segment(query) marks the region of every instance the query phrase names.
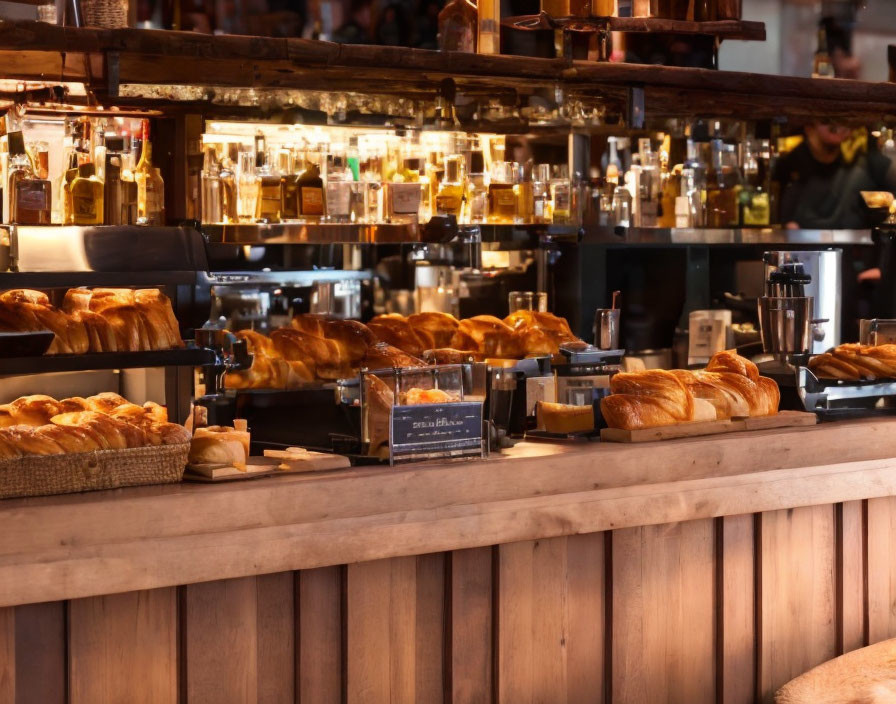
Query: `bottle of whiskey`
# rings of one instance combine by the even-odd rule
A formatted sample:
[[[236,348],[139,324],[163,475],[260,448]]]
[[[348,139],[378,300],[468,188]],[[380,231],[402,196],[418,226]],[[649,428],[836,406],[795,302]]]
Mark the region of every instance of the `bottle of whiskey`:
[[[465,219],[471,223],[486,223],[488,212],[488,191],[486,183],[486,176],[484,166],[484,156],[482,151],[472,151],[471,156],[471,164],[470,171],[467,175],[466,212]]]
[[[71,183],[71,224],[78,225],[96,225],[103,224],[104,210],[104,184],[95,176],[95,165],[91,163],[85,163],[78,166],[77,175]]]
[[[306,160],[304,169],[299,175],[296,182],[298,195],[298,206],[300,216],[304,218],[322,218],[325,212],[324,197],[324,185],[318,164]]]
[[[299,219],[300,213],[298,183],[299,175],[297,171],[295,158],[292,150],[280,149],[277,154],[277,170],[280,174],[281,184],[281,196],[280,217],[282,221]]]
[[[473,53],[477,51],[478,17],[477,5],[469,0],[450,0],[438,14],[438,44],[440,49],[446,51],[460,51]]]
[[[334,222],[351,222],[352,198],[354,183],[352,172],[346,167],[345,158],[340,155],[328,156],[328,162],[326,186],[327,219]]]
[[[63,204],[63,224],[69,225],[74,224],[73,217],[71,194],[71,185],[78,175],[78,155],[76,151],[72,150],[69,156],[68,168],[64,172],[61,188]]]
[[[422,187],[420,174],[424,169],[423,159],[417,157],[407,157],[402,160],[402,166],[391,182],[386,184],[386,195],[387,217],[416,217],[420,215],[422,199]]]
[[[559,224],[563,224],[571,222],[572,214],[572,190],[567,166],[563,165],[557,168],[557,173],[552,180],[551,185],[551,193],[553,216],[553,222]]]
[[[436,199],[436,210],[438,215],[453,215],[460,218],[462,211],[464,199],[463,168],[463,157],[459,155],[451,155],[444,158],[444,177],[440,185]]]
[[[9,223],[39,225],[51,225],[52,195],[50,181],[35,172],[25,149],[24,138],[21,132],[9,132],[8,137],[9,157],[8,174],[9,202],[10,206]]]
[[[498,161],[492,164],[491,179],[488,187],[489,205],[489,222],[500,223],[513,223],[517,212],[517,194],[514,188],[516,171],[514,163],[505,161]]]
[[[142,120],[142,150],[140,159],[135,168],[135,180],[137,184],[137,193],[138,211],[137,224],[160,226],[165,225],[164,210],[164,184],[159,169],[152,165],[152,147],[150,139],[150,129],[148,120]]]
[[[533,186],[533,222],[541,224],[546,223],[551,223],[553,218],[551,207],[550,182],[550,164],[538,164],[535,168],[535,172]]]
[[[817,48],[813,60],[812,78],[830,78],[835,77],[835,73],[832,61],[828,52],[827,39],[827,33],[824,27],[820,27],[818,31],[818,41]]]
[[[281,177],[274,173],[268,161],[267,155],[262,141],[261,148],[256,153],[256,177],[258,185],[258,194],[256,212],[256,219],[268,223],[275,223],[280,221],[282,198]]]

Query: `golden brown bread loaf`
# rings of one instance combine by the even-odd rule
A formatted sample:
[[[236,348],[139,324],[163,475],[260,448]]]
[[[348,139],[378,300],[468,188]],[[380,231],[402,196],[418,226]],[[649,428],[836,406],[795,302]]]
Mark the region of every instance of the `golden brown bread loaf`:
[[[476,352],[484,357],[506,358],[515,359],[522,357],[524,353],[519,337],[512,328],[501,320],[493,316],[482,315],[460,321],[457,330],[450,346],[456,349]]]
[[[854,344],[843,344],[828,353],[811,358],[808,366],[818,378],[850,380],[855,381],[865,379],[896,379],[896,345],[892,344],[873,346]]]
[[[655,427],[689,421],[725,419],[736,417],[773,415],[777,413],[780,397],[778,386],[773,380],[759,376],[758,369],[753,363],[731,351],[725,351],[713,356],[706,371],[671,371],[655,370],[615,375],[609,384],[613,394],[601,400],[601,410],[609,427],[630,430]]]
[[[423,328],[418,329],[410,323],[409,319],[397,314],[389,314],[375,317],[368,324],[369,329],[374,333],[379,340],[416,357],[422,356],[423,352],[436,346],[433,337]]]
[[[433,346],[427,349],[449,348],[460,322],[452,315],[439,312],[424,312],[410,315],[407,319],[410,326],[419,332],[424,332],[431,338]]]
[[[535,356],[559,354],[559,349],[562,344],[580,341],[573,333],[565,319],[547,312],[524,310],[519,310],[506,317],[505,322],[520,336],[521,344],[526,354]]]
[[[398,348],[384,342],[378,342],[369,347],[364,357],[360,362],[361,368],[373,371],[392,368],[415,367],[424,366],[424,362]]]
[[[130,403],[118,394],[105,393],[87,398],[74,397],[58,401],[50,397],[37,395],[20,398],[0,408],[0,459],[9,459],[28,454],[50,454],[73,453],[154,445],[182,444],[190,441],[190,434],[183,426],[167,422],[167,411],[163,406],[150,402],[142,406]]]
[[[128,289],[72,289],[67,292],[61,310],[52,305],[45,293],[27,289],[15,289],[0,293],[0,331],[28,331],[51,330],[55,337],[48,350],[48,354],[81,354],[89,352],[142,351],[179,347],[183,345],[170,300],[157,289],[132,290]]]

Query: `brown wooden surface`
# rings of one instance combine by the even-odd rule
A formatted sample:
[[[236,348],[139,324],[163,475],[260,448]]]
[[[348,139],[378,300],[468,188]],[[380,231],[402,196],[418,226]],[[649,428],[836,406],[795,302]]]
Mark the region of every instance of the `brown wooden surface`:
[[[896,495],[896,435],[892,421],[865,421],[790,430],[775,430],[635,445],[519,445],[505,457],[477,462],[399,468],[365,467],[319,476],[293,476],[234,485],[173,485],[4,502],[0,522],[0,605],[45,601],[331,565],[656,524]]]
[[[83,55],[92,55],[92,73],[99,87],[103,87],[103,53],[111,51],[119,52],[121,84],[162,83],[297,88],[316,90],[375,90],[383,94],[431,98],[441,80],[450,76],[468,91],[493,95],[504,88],[525,93],[563,83],[568,94],[599,95],[605,105],[617,110],[624,109],[628,86],[644,86],[648,113],[692,115],[711,109],[713,115],[748,114],[754,118],[778,115],[805,117],[824,115],[876,119],[896,113],[896,86],[886,83],[774,76],[684,68],[461,53],[379,46],[347,45],[301,39],[282,39],[239,36],[216,36],[155,30],[67,28],[32,22],[0,22],[0,58],[6,78],[83,80]],[[68,59],[64,67],[59,60],[63,53]]]
[[[71,702],[300,702],[304,704],[405,702],[593,704],[602,701],[703,704],[769,702],[778,687],[818,662],[866,644],[862,626],[867,619],[874,639],[896,637],[891,598],[896,551],[891,550],[894,499],[886,498],[620,529],[477,548],[105,596],[0,609],[0,701],[17,704]]]
[[[770,704],[778,687],[837,654],[835,568],[835,506],[813,506],[763,514],[761,519],[760,578],[760,640],[772,646],[762,650],[760,658],[759,694],[763,702]]]
[[[73,600],[69,605],[68,649],[69,703],[74,704],[125,701],[135,704],[175,704],[177,700],[177,656],[176,637],[177,615],[175,588],[166,588]]]

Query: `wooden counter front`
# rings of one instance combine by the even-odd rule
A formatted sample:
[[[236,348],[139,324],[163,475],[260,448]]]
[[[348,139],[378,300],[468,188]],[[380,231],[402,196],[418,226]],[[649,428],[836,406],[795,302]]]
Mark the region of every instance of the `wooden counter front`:
[[[0,503],[0,607],[0,665],[0,702],[57,702],[440,702],[769,702],[775,689],[795,675],[843,651],[896,635],[896,552],[896,421],[865,421],[638,445],[519,445],[510,456],[481,462],[390,469],[383,467],[219,485],[176,485]]]

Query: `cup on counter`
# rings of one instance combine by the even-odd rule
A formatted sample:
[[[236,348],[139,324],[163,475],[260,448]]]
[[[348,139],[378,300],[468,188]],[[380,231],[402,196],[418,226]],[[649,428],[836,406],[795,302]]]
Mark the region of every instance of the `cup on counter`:
[[[540,312],[547,312],[547,293],[543,292],[517,291],[509,292],[508,300],[509,306],[509,313],[513,313],[520,310],[528,310]]]
[[[593,332],[594,332],[594,346],[601,350],[616,350],[620,349],[620,319],[621,309],[597,309],[595,312]]]
[[[517,375],[515,371],[503,369],[494,369],[491,373],[488,408],[488,417],[490,429],[490,449],[497,450],[502,446],[504,439],[509,437],[514,393],[517,387]]]

